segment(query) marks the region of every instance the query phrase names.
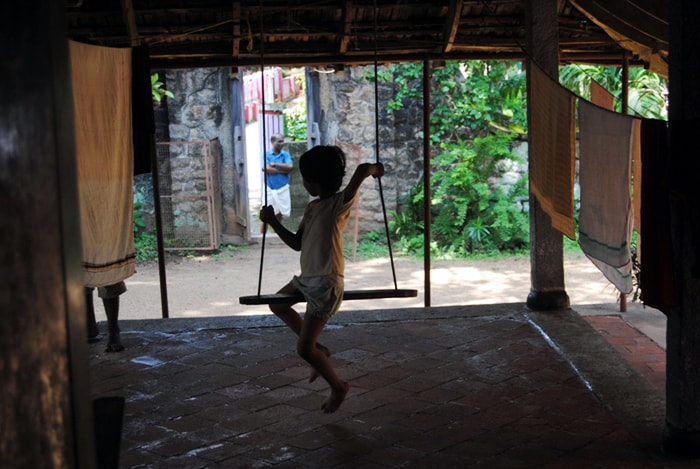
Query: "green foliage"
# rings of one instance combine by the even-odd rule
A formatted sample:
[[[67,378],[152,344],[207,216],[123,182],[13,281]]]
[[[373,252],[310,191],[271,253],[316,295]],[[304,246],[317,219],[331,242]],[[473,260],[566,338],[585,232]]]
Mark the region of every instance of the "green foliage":
[[[421,184],[414,186],[408,198],[411,202],[405,210],[399,213],[392,211],[389,226],[390,233],[392,234],[397,251],[407,253],[423,253],[423,246],[424,220],[422,216],[423,192]]]
[[[146,231],[146,226],[141,211],[143,205],[141,201],[135,200],[133,207],[133,216],[134,224],[133,228],[134,234],[134,241],[136,260],[139,262],[148,262],[157,259],[157,243],[156,234]],[[135,199],[137,199],[138,193],[135,193]]]
[[[509,148],[514,136],[502,133],[473,138],[469,143],[443,145],[446,151],[434,158],[430,206],[432,222],[432,235],[436,251],[461,256],[478,252],[515,251],[528,245],[528,215],[519,210],[516,199],[526,193],[526,182],[522,180],[507,192],[489,185],[488,180],[496,171],[496,165],[504,159],[515,160]],[[420,183],[411,194],[407,210],[400,215],[396,214],[390,226],[391,231],[398,239],[397,246],[405,252],[415,253],[422,249],[423,219],[422,211],[424,192]]]
[[[666,81],[661,76],[639,67],[629,68],[628,93],[628,110],[645,118],[667,119],[668,93]],[[595,81],[611,93],[615,98],[615,110],[620,113],[622,109],[622,71],[620,67],[612,67],[572,64],[560,68],[560,82],[566,87],[577,95],[590,101],[590,83]]]
[[[444,68],[431,70],[431,144],[442,149],[442,153],[434,157],[430,206],[432,223],[431,254],[443,257],[504,250],[514,251],[526,245],[529,233],[527,214],[522,213],[516,200],[527,197],[526,179],[521,180],[507,192],[489,185],[488,180],[496,174],[498,162],[514,159],[510,147],[515,136],[525,134],[527,126],[525,74],[519,62],[497,61],[468,61],[464,62],[447,62]],[[405,210],[394,214],[390,227],[398,250],[409,253],[422,253],[424,225],[423,206],[424,195],[421,181],[411,190]],[[381,68],[378,74],[380,80],[393,83],[395,90],[394,98],[387,105],[388,111],[396,111],[422,97],[423,64],[418,63],[403,63]]]
[[[144,229],[146,225],[145,224],[141,211],[142,206],[142,202],[138,201],[134,201],[133,210],[133,220],[134,224],[133,228],[134,234],[136,234]]]
[[[438,144],[468,140],[476,136],[485,136],[497,129],[507,132],[523,134],[527,124],[525,74],[519,62],[501,61],[468,61],[466,62],[447,62],[445,68],[432,69],[431,84],[431,144]],[[390,111],[401,109],[407,103],[421,98],[422,92],[421,82],[422,72],[422,63],[401,63],[391,65],[387,71],[378,75],[381,80],[394,82],[395,88],[395,97],[387,105]]]
[[[148,232],[135,233],[134,240],[136,258],[137,262],[151,262],[157,259],[158,256],[157,251],[157,239],[155,234]]]
[[[367,259],[388,256],[388,246],[386,238],[386,234],[384,230],[377,230],[366,233],[359,241],[356,246],[353,243],[346,240],[344,244],[344,255],[349,258],[355,257],[361,259]]]
[[[519,207],[518,201],[528,199],[527,182],[524,178],[505,192],[487,182],[496,172],[500,161],[514,159],[510,151],[512,139],[527,132],[526,80],[520,62],[494,61],[468,61],[463,63],[448,62],[444,68],[431,71],[431,144],[443,152],[434,158],[430,206],[432,222],[431,252],[441,255],[460,255],[499,250],[514,251],[526,246],[529,238],[528,217]],[[629,75],[629,110],[643,116],[666,119],[667,91],[664,79],[641,68],[631,68]],[[424,219],[423,214],[423,188],[420,182],[411,191],[405,209],[400,213],[394,213],[390,226],[398,248],[406,252],[419,253],[423,248]],[[590,100],[590,82],[594,80],[617,96],[617,110],[620,111],[621,73],[620,68],[579,65],[572,65],[561,68],[560,81],[579,96]],[[403,63],[381,68],[378,74],[380,80],[394,84],[395,96],[387,105],[388,111],[396,111],[422,97],[422,63]]]
[[[158,73],[153,73],[151,76],[151,82],[152,98],[154,103],[159,104],[164,96],[169,98],[173,98],[174,96],[172,92],[164,88],[164,83],[160,81]]]
[[[305,106],[296,106],[289,108],[285,108],[283,112],[284,114],[284,133],[285,137],[293,141],[307,141],[307,118]]]

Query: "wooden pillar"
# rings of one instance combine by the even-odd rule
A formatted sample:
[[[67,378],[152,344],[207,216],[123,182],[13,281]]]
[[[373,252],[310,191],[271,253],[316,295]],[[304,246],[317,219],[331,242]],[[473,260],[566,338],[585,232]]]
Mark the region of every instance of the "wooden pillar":
[[[621,114],[628,114],[629,110],[629,66],[628,53],[624,51],[622,58],[621,70],[622,74],[621,82],[622,86],[621,95]],[[620,303],[619,308],[620,312],[627,312],[627,294],[620,292]]]
[[[569,298],[564,287],[563,248],[563,235],[553,228],[550,217],[545,213],[534,194],[530,192],[529,200],[530,230],[531,290],[527,298],[527,307],[536,310],[560,310],[569,308]],[[557,3],[550,0],[526,0],[527,51],[530,56],[544,71],[552,76],[558,76],[559,57],[558,52],[558,26]],[[528,121],[530,127],[531,117],[528,105]],[[533,151],[530,145],[529,152]]]
[[[697,182],[700,172],[700,156],[696,139],[700,132],[700,69],[697,48],[700,38],[700,29],[696,26],[700,20],[700,4],[695,0],[671,0],[670,23],[669,121],[671,145],[670,167],[670,202],[674,273],[680,305],[667,311],[667,337],[666,424],[663,441],[665,450],[672,454],[693,458],[700,458],[700,205],[700,193]]]
[[[3,242],[0,248],[0,371],[0,464],[4,467],[95,467],[94,438],[88,372],[86,313],[84,300],[70,72],[65,25],[65,2],[41,0],[37,2],[15,3],[3,12],[0,23],[3,46],[0,81],[0,228]]]
[[[305,70],[306,88],[307,134],[307,148],[309,149],[313,147],[327,142],[322,141],[321,134],[325,135],[327,129],[320,129],[321,121],[320,85],[319,73],[307,66]]]
[[[424,241],[423,245],[424,261],[424,307],[431,307],[431,250],[430,248],[432,235],[431,198],[432,200],[431,187],[431,173],[432,171],[430,127],[431,121],[431,62],[424,59],[423,66],[423,166],[423,181],[424,195],[423,199],[424,221]]]

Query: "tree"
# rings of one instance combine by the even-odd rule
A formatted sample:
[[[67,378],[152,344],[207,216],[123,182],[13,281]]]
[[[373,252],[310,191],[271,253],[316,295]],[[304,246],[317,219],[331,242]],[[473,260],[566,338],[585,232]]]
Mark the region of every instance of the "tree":
[[[431,215],[435,246],[438,251],[463,255],[474,252],[520,249],[528,243],[527,216],[518,207],[515,200],[527,194],[526,179],[505,190],[488,183],[500,162],[516,159],[511,150],[513,141],[526,131],[526,104],[525,75],[520,62],[492,61],[447,62],[444,68],[434,70],[431,79],[431,142],[436,149],[432,180]],[[423,186],[420,182],[413,190],[404,213],[394,215],[392,227],[401,247],[408,251],[419,252],[421,243],[415,242],[423,233]],[[394,64],[381,74],[380,79],[394,82],[395,96],[388,106],[390,112],[400,109],[410,100],[421,99],[421,88],[418,83],[422,76],[422,64]]]
[[[640,67],[632,67],[629,71],[628,89],[629,93],[628,106],[630,112],[643,117],[667,120],[668,100],[668,93],[667,84],[663,77]],[[590,83],[595,81],[610,92],[615,98],[615,111],[622,112],[622,71],[620,67],[611,67],[575,64],[571,64],[560,68],[560,82],[575,94],[590,101]]]

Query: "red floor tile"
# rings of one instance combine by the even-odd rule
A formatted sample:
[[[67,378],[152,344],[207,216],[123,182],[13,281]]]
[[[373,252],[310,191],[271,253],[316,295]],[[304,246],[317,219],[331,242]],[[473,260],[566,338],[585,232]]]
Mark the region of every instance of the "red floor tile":
[[[584,317],[623,357],[653,385],[665,396],[666,354],[665,350],[626,322],[621,316],[590,316]]]

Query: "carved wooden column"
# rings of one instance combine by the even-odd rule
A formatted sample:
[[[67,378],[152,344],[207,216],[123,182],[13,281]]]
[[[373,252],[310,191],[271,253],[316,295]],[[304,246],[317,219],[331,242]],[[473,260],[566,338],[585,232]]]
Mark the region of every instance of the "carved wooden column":
[[[3,241],[0,250],[0,413],[0,464],[4,467],[94,467],[95,458],[87,360],[87,334],[82,272],[70,71],[65,26],[65,2],[41,0],[37,2],[19,2],[4,10],[0,18],[3,53],[0,57],[0,188],[0,231]]]
[[[670,184],[671,227],[675,281],[680,305],[667,311],[667,341],[666,426],[664,436],[664,447],[669,453],[694,458],[700,458],[700,192],[697,181],[700,176],[700,155],[697,137],[700,133],[700,64],[698,56],[700,5],[696,0],[671,0],[670,22],[669,119],[671,135]]]
[[[534,310],[557,310],[569,308],[569,299],[564,286],[563,249],[563,235],[552,227],[550,218],[543,210],[534,194],[530,192],[529,200],[530,230],[531,290],[527,299],[527,306]],[[557,3],[550,0],[526,0],[527,52],[545,72],[553,76],[558,76],[559,57],[558,52],[558,26]],[[528,110],[528,124],[531,128],[531,116]],[[528,151],[532,151],[531,145]]]

